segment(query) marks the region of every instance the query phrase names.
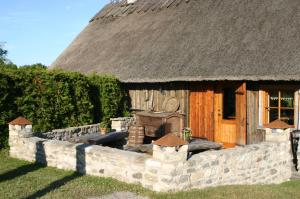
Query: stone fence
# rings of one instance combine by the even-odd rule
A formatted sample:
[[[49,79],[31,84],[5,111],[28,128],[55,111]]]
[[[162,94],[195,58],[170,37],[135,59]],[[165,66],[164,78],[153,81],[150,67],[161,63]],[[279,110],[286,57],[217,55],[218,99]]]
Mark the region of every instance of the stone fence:
[[[13,157],[30,161],[34,161],[62,169],[73,170],[85,174],[104,177],[111,177],[125,182],[139,184],[152,190],[166,192],[225,185],[252,184],[267,184],[284,182],[289,180],[292,174],[292,157],[291,153],[290,142],[280,142],[282,143],[271,142],[252,145],[217,151],[209,151],[197,154],[187,160],[187,145],[180,147],[162,147],[154,144],[153,152],[153,156],[94,145],[76,144],[65,141],[49,140],[31,136],[32,125],[9,125],[9,133],[10,155]]]
[[[299,175],[300,173],[300,140],[299,140],[297,154],[297,161],[298,159],[297,168]]]
[[[39,133],[38,136],[42,138],[58,140],[66,141],[72,139],[85,135],[100,132],[99,125],[101,124],[92,124],[94,125],[90,125],[75,127],[71,127],[64,129],[56,129],[49,132],[43,133]]]

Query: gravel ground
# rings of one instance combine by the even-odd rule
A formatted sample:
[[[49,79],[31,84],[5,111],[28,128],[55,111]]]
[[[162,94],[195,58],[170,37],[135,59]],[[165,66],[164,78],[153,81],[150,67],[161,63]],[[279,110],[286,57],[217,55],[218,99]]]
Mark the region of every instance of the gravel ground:
[[[136,195],[136,194],[129,192],[116,192],[112,193],[112,194],[99,197],[92,197],[87,199],[149,199],[148,197],[144,197]]]

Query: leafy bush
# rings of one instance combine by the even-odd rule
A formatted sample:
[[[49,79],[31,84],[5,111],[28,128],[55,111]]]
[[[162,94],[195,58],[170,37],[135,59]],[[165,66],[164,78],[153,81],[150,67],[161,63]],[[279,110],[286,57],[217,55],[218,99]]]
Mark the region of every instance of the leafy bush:
[[[127,115],[124,113],[128,112],[128,107],[126,103],[124,106],[124,104],[126,100],[126,95],[119,82],[115,77],[108,75],[103,75],[99,77],[98,75],[94,74],[89,77],[92,85],[95,90],[93,91],[96,93],[95,96],[97,95],[98,100],[100,109],[100,113],[98,114],[102,115],[102,120],[108,122],[110,118],[116,117],[120,115],[120,113],[122,113],[121,115]]]
[[[58,70],[48,70],[40,64],[18,68],[12,67],[0,67],[0,128],[1,138],[0,147],[7,147],[7,122],[21,115],[32,121],[34,131],[47,131],[58,128],[64,128],[70,126],[76,126],[107,121],[112,117],[116,117],[121,116],[128,111],[125,100],[125,94],[118,80],[114,77],[105,75],[101,76],[95,74],[90,76],[86,76],[75,72],[66,72]]]
[[[14,90],[15,87],[14,82],[8,75],[2,74],[0,71],[0,139],[0,148],[6,147],[8,142],[7,143],[8,135],[7,121],[10,121],[11,119],[16,117],[16,106],[15,102],[16,90]]]

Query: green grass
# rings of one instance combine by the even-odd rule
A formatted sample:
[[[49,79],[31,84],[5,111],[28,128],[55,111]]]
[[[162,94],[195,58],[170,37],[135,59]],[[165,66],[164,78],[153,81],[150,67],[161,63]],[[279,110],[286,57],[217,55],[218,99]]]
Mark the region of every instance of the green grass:
[[[82,176],[76,173],[38,165],[8,157],[8,152],[5,150],[0,151],[0,199],[17,198],[84,198],[105,195],[117,191],[128,191],[151,198],[194,198],[212,198],[216,199],[229,198],[234,198],[257,199],[261,198],[266,199],[275,199],[280,198],[284,199],[295,198],[300,199],[300,181],[292,181],[277,185],[236,186],[228,186],[183,192],[172,194],[159,194],[143,188],[141,186],[128,184],[108,178],[103,178],[88,176]]]

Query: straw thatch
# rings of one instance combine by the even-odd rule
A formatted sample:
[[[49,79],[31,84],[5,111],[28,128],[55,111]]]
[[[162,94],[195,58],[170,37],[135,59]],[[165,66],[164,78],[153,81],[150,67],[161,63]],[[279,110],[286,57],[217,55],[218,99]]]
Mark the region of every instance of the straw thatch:
[[[60,56],[51,66],[65,69],[86,72],[113,73],[124,82],[159,82],[182,81],[227,80],[300,80],[300,0],[188,0],[137,0],[137,2],[129,5],[123,2],[108,5],[97,14],[83,31]]]

